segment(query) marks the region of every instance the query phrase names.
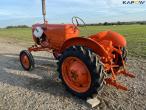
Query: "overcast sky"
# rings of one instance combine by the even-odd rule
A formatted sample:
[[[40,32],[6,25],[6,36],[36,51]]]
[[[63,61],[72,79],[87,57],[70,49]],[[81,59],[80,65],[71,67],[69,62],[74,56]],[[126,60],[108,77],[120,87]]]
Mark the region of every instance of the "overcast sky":
[[[146,20],[146,3],[142,5],[138,4],[131,4],[133,5],[127,4],[128,5],[122,4],[122,0],[46,0],[47,4],[47,20],[51,23],[71,23],[71,20],[72,16],[78,16],[84,19],[86,23],[96,23],[108,21],[106,22],[126,21],[137,21]],[[41,6],[41,0],[0,0],[0,27],[3,27],[9,25],[17,25],[22,24],[31,25],[35,23],[40,22],[42,21]]]

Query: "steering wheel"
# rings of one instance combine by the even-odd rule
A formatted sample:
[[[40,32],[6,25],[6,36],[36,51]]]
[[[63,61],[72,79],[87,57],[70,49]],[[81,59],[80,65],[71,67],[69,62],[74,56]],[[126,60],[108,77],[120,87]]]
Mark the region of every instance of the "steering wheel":
[[[78,26],[85,26],[86,25],[83,19],[82,19],[78,17],[74,16],[73,18],[72,16],[72,23],[75,27],[76,28],[79,30]],[[83,24],[80,24],[81,21]]]

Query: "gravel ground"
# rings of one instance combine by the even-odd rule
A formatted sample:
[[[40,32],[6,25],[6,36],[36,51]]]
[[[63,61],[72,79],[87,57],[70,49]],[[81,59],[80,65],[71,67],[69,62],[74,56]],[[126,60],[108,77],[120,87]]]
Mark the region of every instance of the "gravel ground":
[[[33,53],[36,63],[36,67],[33,71],[29,72],[24,71],[21,66],[19,62],[19,52],[24,49],[25,45],[17,43],[13,41],[8,42],[8,40],[0,39],[0,110],[49,110],[65,110],[63,109],[72,110],[87,110],[91,109],[85,101],[81,100],[76,97],[72,96],[70,93],[66,92],[64,88],[57,78],[56,67],[55,61],[56,62],[51,54],[44,52]],[[146,60],[139,58],[135,58],[129,57],[128,63],[130,68],[128,70],[132,72],[136,75],[135,79],[123,76],[118,76],[119,82],[121,82],[125,85],[129,87],[129,91],[121,91],[106,85],[104,87],[99,93],[98,97],[101,101],[100,105],[92,109],[99,110],[146,110]]]

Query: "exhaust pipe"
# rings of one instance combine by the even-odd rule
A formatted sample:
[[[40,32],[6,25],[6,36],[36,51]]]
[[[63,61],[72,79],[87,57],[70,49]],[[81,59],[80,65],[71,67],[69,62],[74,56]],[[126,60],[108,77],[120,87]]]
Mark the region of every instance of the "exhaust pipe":
[[[46,0],[42,0],[42,11],[44,22],[45,24],[46,22]]]

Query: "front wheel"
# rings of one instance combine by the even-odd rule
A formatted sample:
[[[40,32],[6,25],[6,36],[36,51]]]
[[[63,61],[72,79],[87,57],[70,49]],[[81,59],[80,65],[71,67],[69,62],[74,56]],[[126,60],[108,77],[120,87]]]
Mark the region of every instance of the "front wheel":
[[[28,71],[33,69],[34,67],[34,60],[32,55],[28,50],[24,50],[20,52],[20,62],[22,66],[24,69],[24,70]]]
[[[59,76],[61,79],[67,90],[71,93],[83,99],[85,99],[88,97],[92,97],[93,94],[97,93],[97,92],[102,86],[104,77],[103,68],[103,67],[98,58],[96,54],[90,50],[84,47],[80,46],[73,46],[64,51],[59,60],[58,67]]]

